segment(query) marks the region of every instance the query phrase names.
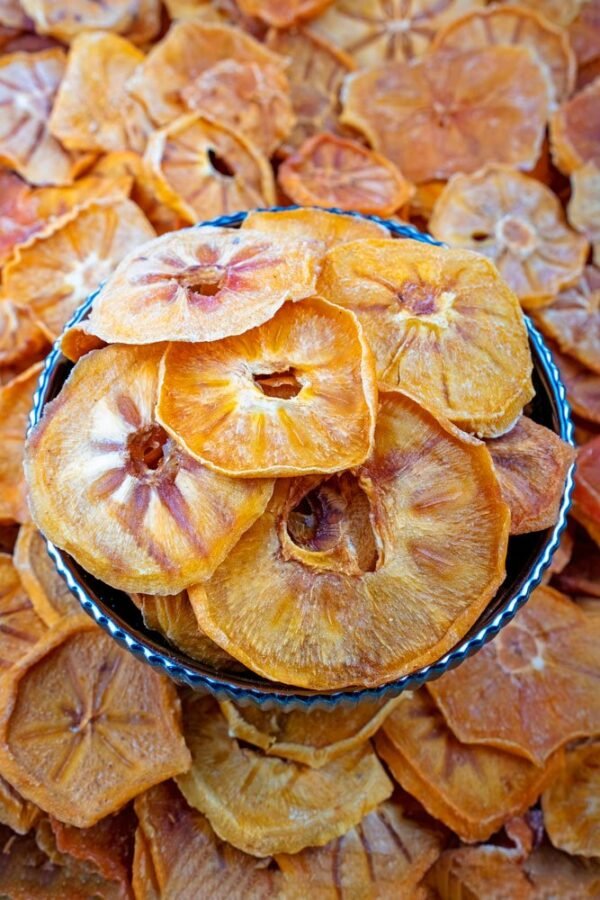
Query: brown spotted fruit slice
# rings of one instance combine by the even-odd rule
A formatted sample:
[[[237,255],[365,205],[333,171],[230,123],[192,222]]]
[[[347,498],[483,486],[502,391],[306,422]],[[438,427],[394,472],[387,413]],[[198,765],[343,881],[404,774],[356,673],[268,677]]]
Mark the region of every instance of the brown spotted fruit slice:
[[[223,228],[203,227],[165,235],[130,253],[118,268],[95,301],[87,330],[110,343],[147,344],[163,340],[180,341],[213,341],[234,334],[239,334],[270,319],[286,300],[299,300],[310,296],[314,290],[322,248],[318,241],[283,239],[250,229],[238,231]]]
[[[436,409],[462,428],[486,436],[494,436],[508,430],[532,396],[531,361],[524,321],[517,300],[490,262],[471,252],[427,245],[416,241],[371,240],[332,248],[326,256],[317,289],[325,298],[356,313],[374,352],[380,388],[406,391],[430,408]]]
[[[333,213],[323,209],[306,208],[285,210],[280,212],[260,211],[250,211],[241,227],[242,232],[247,229],[260,231],[267,235],[278,236],[278,239],[301,240],[314,240],[320,242],[324,251],[335,245],[368,238],[384,238],[389,236],[387,229],[382,225],[372,220],[358,216]]]
[[[21,522],[31,521],[27,503],[27,493],[23,468],[23,457],[26,431],[33,402],[33,396],[37,386],[43,363],[36,363],[0,388],[0,523]]]
[[[0,772],[25,795],[61,821],[87,828],[121,807],[130,799],[155,784],[187,769],[191,760],[180,731],[178,702],[174,686],[167,678],[139,662],[98,629],[86,615],[64,619],[6,674],[1,683],[2,711],[0,726]]]
[[[503,580],[509,519],[487,449],[401,394],[387,394],[380,404],[373,454],[354,474],[279,483],[267,512],[248,530],[210,580],[189,590],[201,628],[227,651],[265,677],[315,689],[334,689],[352,685],[380,685],[439,658],[464,635]]]
[[[307,767],[293,761],[266,757],[259,749],[243,748],[229,732],[227,723],[214,700],[194,694],[186,696],[184,703],[184,733],[193,758],[190,771],[178,777],[177,782],[187,801],[206,815],[218,836],[253,856],[269,856],[275,853],[295,853],[307,846],[321,846],[349,830],[391,794],[392,786],[370,745],[366,744],[319,769]]]
[[[563,770],[543,794],[542,801],[545,827],[554,846],[575,856],[600,857],[600,809],[598,805],[600,794],[600,741],[596,740],[568,749],[566,753],[566,764]]]
[[[37,614],[46,625],[50,627],[66,616],[81,612],[81,607],[64,580],[58,573],[53,562],[48,553],[46,542],[43,536],[33,524],[28,523],[21,526],[14,550],[14,563],[20,578]]]
[[[25,655],[46,632],[45,624],[37,613],[19,578],[19,574],[14,565],[11,556],[5,553],[0,553],[0,673],[8,669]]]
[[[159,364],[165,345],[137,348],[113,346],[90,353],[79,362],[56,400],[47,406],[43,418],[29,437],[26,465],[34,519],[48,539],[71,554],[89,573],[121,590],[173,594],[212,573],[244,531],[264,509],[272,490],[271,481],[234,481],[202,467],[171,440],[155,419]]]
[[[156,412],[161,424],[192,456],[218,472],[236,476],[293,475],[316,472],[334,472],[363,463],[372,446],[377,398],[373,362],[354,315],[317,298],[294,304],[285,304],[270,321],[243,334],[208,344],[170,344],[162,361],[160,390]]]

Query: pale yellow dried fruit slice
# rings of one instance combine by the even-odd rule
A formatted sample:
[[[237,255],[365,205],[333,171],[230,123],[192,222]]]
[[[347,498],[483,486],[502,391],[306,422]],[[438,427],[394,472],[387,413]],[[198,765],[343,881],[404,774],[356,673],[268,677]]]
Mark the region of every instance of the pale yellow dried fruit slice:
[[[392,786],[369,743],[319,769],[310,768],[292,761],[266,757],[261,751],[244,748],[229,734],[227,723],[214,700],[195,694],[184,698],[184,733],[193,758],[190,770],[177,778],[177,783],[188,802],[206,815],[215,831],[220,837],[247,853],[257,856],[269,856],[275,853],[295,853],[307,846],[322,846],[350,829],[391,795]]]
[[[33,524],[29,523],[21,526],[14,551],[14,563],[20,578],[37,614],[46,625],[51,627],[65,616],[79,613],[82,609],[65,582],[58,573],[53,562],[48,553],[46,542],[41,534]]]
[[[538,311],[536,321],[544,334],[555,340],[562,351],[577,360],[584,366],[600,375],[600,269],[593,266],[587,266],[577,284],[563,290],[556,296],[551,305]]]
[[[21,582],[10,555],[0,552],[0,671],[4,672],[26,655],[47,630],[44,623],[37,613]]]
[[[158,371],[164,345],[140,348],[113,346],[88,354],[78,363],[56,400],[46,407],[43,418],[29,437],[26,464],[33,518],[44,534],[96,577],[122,590],[171,595],[212,573],[244,531],[262,513],[273,489],[271,481],[232,480],[203,468],[172,442],[153,416],[158,387]],[[57,497],[63,498],[58,510]]]
[[[600,167],[592,161],[574,171],[571,176],[571,196],[567,210],[567,215],[571,225],[586,236],[592,245],[595,263],[600,266]]]
[[[597,78],[563,104],[553,115],[550,124],[550,138],[553,162],[563,172],[568,175],[590,161],[600,166],[600,150],[598,146],[598,133],[600,126],[600,77]]]
[[[554,846],[575,856],[600,857],[600,812],[597,801],[600,796],[600,743],[596,740],[567,750],[565,768],[543,794],[542,803],[545,827]]]
[[[36,363],[0,388],[0,523],[31,521],[26,499],[27,493],[23,471],[23,457],[26,431],[33,402],[33,396],[37,386],[42,367],[42,363]]]
[[[315,240],[322,244],[323,252],[336,244],[370,238],[381,238],[388,237],[389,233],[383,225],[363,217],[338,214],[318,209],[292,209],[279,212],[259,211],[250,211],[242,226],[242,231],[248,229],[260,231],[269,235],[277,235],[279,239],[304,240]]]
[[[379,685],[441,657],[465,633],[494,594],[503,577],[509,519],[486,448],[399,394],[384,395],[378,416],[374,453],[354,475],[280,483],[266,512],[242,538],[210,580],[189,590],[200,627],[228,652],[265,677],[315,689],[334,689],[351,685]]]

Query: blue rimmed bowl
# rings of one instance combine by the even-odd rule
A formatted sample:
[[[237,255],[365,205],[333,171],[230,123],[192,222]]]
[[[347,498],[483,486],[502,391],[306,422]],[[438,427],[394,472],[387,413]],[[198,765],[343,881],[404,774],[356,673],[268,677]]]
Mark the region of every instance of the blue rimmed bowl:
[[[319,692],[271,682],[249,671],[216,670],[193,659],[169,644],[163,636],[147,628],[138,609],[127,595],[96,580],[63,551],[48,542],[48,551],[58,571],[83,608],[112,637],[140,659],[161,670],[176,681],[219,697],[269,706],[305,707],[325,707],[367,699],[392,698],[407,689],[418,687],[460,664],[498,634],[524,604],[549,566],[565,527],[573,488],[573,472],[571,468],[565,484],[558,521],[554,527],[530,534],[510,538],[506,566],[506,578],[495,596],[467,635],[449,652],[436,662],[377,688]],[[533,378],[536,394],[528,409],[529,415],[537,422],[549,428],[570,444],[573,432],[565,389],[544,341],[530,320],[526,319],[534,367]],[[72,367],[57,343],[47,358],[34,399],[30,420],[31,427],[40,420],[46,404],[58,395]],[[383,224],[396,237],[438,245],[434,239],[410,226],[372,216],[353,214],[360,218],[367,218]],[[238,227],[247,215],[242,212],[197,225]],[[77,311],[69,324],[80,322],[88,315],[97,291]]]

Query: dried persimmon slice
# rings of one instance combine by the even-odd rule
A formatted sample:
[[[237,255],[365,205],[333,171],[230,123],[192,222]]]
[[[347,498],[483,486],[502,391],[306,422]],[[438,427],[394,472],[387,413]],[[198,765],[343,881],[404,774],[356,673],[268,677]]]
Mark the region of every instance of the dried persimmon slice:
[[[571,0],[572,4],[578,4],[577,14],[569,24],[568,35],[576,57],[578,66],[577,77],[577,87],[581,88],[594,79],[600,72],[600,3],[596,0],[588,0],[580,3],[580,0]]]
[[[243,748],[229,732],[227,723],[214,700],[190,693],[184,700],[183,724],[186,741],[192,756],[192,765],[189,771],[178,777],[177,782],[186,800],[206,815],[217,835],[245,852],[255,856],[269,856],[275,853],[295,853],[307,846],[322,846],[347,831],[391,795],[392,786],[369,743],[318,769],[307,767],[293,761],[267,757],[258,749]]]
[[[534,896],[531,889],[531,883],[517,861],[506,848],[491,844],[474,847],[462,846],[444,851],[425,877],[425,885],[441,900],[454,900],[460,898],[473,898],[491,900],[533,900]]]
[[[545,827],[554,846],[575,856],[600,857],[600,813],[594,800],[600,796],[600,742],[593,741],[567,750],[565,767],[542,795],[542,805]]]
[[[151,135],[144,156],[144,166],[158,198],[190,224],[250,208],[273,205],[275,201],[274,179],[269,162],[262,152],[240,133],[200,113],[190,113],[180,117]]]
[[[577,462],[575,474],[575,486],[573,497],[572,515],[583,525],[594,540],[600,545],[600,435],[579,448],[577,455]]]
[[[45,356],[50,346],[48,332],[34,316],[31,308],[19,306],[9,300],[0,300],[0,370],[15,369],[21,369]]]
[[[593,266],[587,266],[577,284],[570,288],[566,288],[555,297],[551,305],[538,311],[536,321],[544,334],[555,340],[562,351],[600,375],[600,269]]]
[[[67,44],[81,32],[98,30],[124,33],[130,30],[136,22],[136,15],[141,11],[147,14],[160,5],[154,0],[144,0],[134,3],[129,0],[103,0],[102,4],[94,0],[20,0],[25,12],[32,18],[37,32],[50,35]],[[148,38],[153,36],[152,28]]]
[[[549,93],[545,74],[526,47],[492,46],[468,52],[437,51],[414,63],[391,63],[350,74],[344,82],[342,123],[360,131],[374,148],[394,162],[406,178],[415,183],[446,178],[457,172],[471,173],[487,162],[500,162],[527,169],[533,167],[540,153],[548,111]]]
[[[247,229],[260,231],[268,235],[276,235],[278,239],[301,240],[315,240],[322,244],[323,252],[336,244],[370,238],[384,238],[389,236],[387,229],[377,222],[362,217],[334,213],[320,209],[291,209],[278,212],[262,211],[250,211],[242,225],[242,231]]]
[[[19,834],[27,834],[41,817],[41,810],[34,804],[24,799],[5,779],[0,776],[0,823],[9,826],[11,830]]]
[[[517,300],[489,261],[472,252],[426,245],[416,241],[370,240],[336,246],[327,253],[316,290],[330,301],[355,312],[374,353],[380,389],[403,389],[463,428],[485,436],[501,434],[511,426],[533,394],[531,382],[531,361],[524,321]]]
[[[264,233],[252,229],[239,231],[222,228],[201,227],[164,235],[125,258],[95,301],[86,331],[108,342],[146,344],[164,340],[197,342],[214,340],[244,332],[270,319],[287,300],[301,300],[314,292],[322,251],[319,241]]]
[[[44,623],[37,614],[22,584],[10,555],[0,552],[0,671],[4,672],[26,655],[47,630]]]
[[[575,458],[575,450],[549,429],[522,415],[511,430],[501,437],[490,440],[487,443],[500,484],[502,494],[511,511],[511,534],[522,534],[549,528],[556,523],[564,492],[566,476]]]
[[[587,860],[566,854],[546,845],[536,849],[524,863],[523,867],[534,898],[565,898],[565,900],[594,900],[600,893],[600,865],[597,860]]]
[[[362,701],[351,706],[331,709],[288,710],[284,707],[273,710],[265,710],[258,705],[246,706],[237,705],[231,701],[220,701],[221,711],[227,720],[231,734],[238,739],[257,746],[270,756],[277,756],[318,768],[365,743],[381,726],[397,704],[398,699],[387,701]]]
[[[598,641],[600,637],[600,618],[592,622],[570,599],[545,585],[537,589],[515,619],[506,626],[495,639],[458,667],[428,686],[450,727],[459,739],[467,743],[487,744],[515,753],[542,765],[555,750],[574,738],[597,733],[600,727],[600,660],[598,656]]]
[[[284,875],[284,895],[292,900],[299,900],[303,897],[334,898],[374,897],[381,898],[403,897],[417,898],[416,888],[422,877],[439,856],[442,844],[441,835],[430,828],[408,817],[399,803],[388,801],[369,814],[356,826],[337,839],[320,848],[308,848],[296,854],[278,854],[276,860]]]
[[[581,7],[585,0],[519,0],[519,5],[537,12],[542,15],[548,20],[555,23],[560,26],[565,27],[574,21]],[[501,0],[503,4],[507,0]]]
[[[556,579],[556,586],[562,591],[574,597],[600,598],[600,550],[593,540],[583,533],[577,535],[574,547],[572,558]]]
[[[49,556],[46,543],[42,535],[33,524],[29,523],[21,526],[14,550],[14,563],[20,578],[37,614],[46,625],[51,627],[67,615],[79,613],[82,609],[62,577],[57,572],[53,562]]]
[[[242,477],[334,472],[363,463],[372,448],[377,398],[373,362],[354,315],[315,297],[296,304],[285,304],[269,321],[246,333],[209,344],[172,344],[167,348],[161,368],[161,381],[156,414],[161,424],[192,456],[218,472]]]
[[[279,483],[266,513],[249,529],[210,580],[189,590],[200,627],[215,641],[250,668],[268,678],[315,689],[333,689],[351,685],[379,685],[441,657],[469,628],[503,580],[509,518],[486,448],[400,394],[384,395],[378,417],[373,455],[358,471],[331,478]]]
[[[443,822],[463,840],[469,842],[486,840],[513,816],[523,813],[535,802],[559,771],[563,761],[562,751],[558,751],[541,767],[510,753],[490,747],[461,743],[449,728],[432,698],[424,688],[403,699],[386,721],[376,740],[376,749],[395,779],[435,817]]]
[[[30,515],[27,507],[25,479],[23,473],[23,457],[26,431],[30,412],[33,404],[33,396],[37,386],[42,367],[42,363],[36,363],[4,385],[0,386],[0,523],[21,522],[30,521]]]
[[[271,481],[233,480],[205,469],[176,446],[157,422],[154,413],[158,390],[159,364],[165,345],[141,348],[112,346],[88,354],[78,363],[57,399],[46,407],[43,418],[29,436],[26,460],[32,515],[43,533],[54,543],[73,555],[79,563],[97,578],[126,591],[172,594],[211,574],[246,528],[263,512],[272,490]],[[58,515],[56,497],[63,497]]]
[[[19,247],[12,258],[3,268],[3,290],[6,296],[28,306],[53,335],[58,335],[75,310],[111,273],[125,255],[154,236],[154,230],[137,205],[128,199],[122,199],[113,203],[89,205],[47,235],[38,236],[26,245]]]
[[[336,208],[370,214],[391,215],[408,201],[413,191],[412,187],[391,162],[379,154],[367,149],[355,141],[341,138],[327,133],[322,133],[309,139],[280,165],[277,177],[280,186],[294,203]]]
[[[190,898],[209,897],[213,900],[232,900],[236,898],[251,898],[255,900],[269,900],[280,896],[281,876],[276,869],[224,842],[216,835],[206,817],[188,804],[175,784],[170,780],[152,788],[136,799],[135,810],[139,821],[134,862],[133,884],[136,896],[143,900],[149,900],[153,897]],[[153,881],[156,894],[150,889]]]
[[[25,12],[19,0],[1,0],[0,5],[0,25],[5,28],[17,31],[27,31],[31,26],[31,21]]]
[[[571,196],[567,210],[567,214],[570,224],[585,235],[592,244],[595,265],[600,265],[600,167],[591,162],[577,169],[571,176]]]
[[[65,619],[51,630],[1,679],[2,711],[0,726],[0,772],[20,791],[62,822],[86,828],[123,806],[130,799],[160,781],[187,770],[191,761],[180,730],[178,701],[174,686],[166,677],[145,666],[101,632],[89,618],[83,615]]]
[[[553,358],[567,391],[567,397],[572,410],[586,422],[600,424],[600,374],[593,372],[573,358],[559,352],[555,346],[551,346]]]
[[[281,29],[286,29],[305,21],[313,18],[332,4],[333,0],[237,0],[239,7],[245,15],[258,18],[268,25]]]
[[[535,309],[549,304],[561,289],[576,282],[582,273],[588,253],[588,244],[584,237],[569,228],[558,197],[545,185],[506,166],[489,165],[472,175],[455,175],[449,182],[436,204],[428,226],[434,236],[453,245],[475,250],[491,259],[526,309]]]
[[[600,77],[597,78],[568,100],[555,112],[550,121],[550,136],[552,157],[555,164],[564,174],[569,174],[588,162],[593,162],[600,167],[600,153],[598,138],[600,127]]]

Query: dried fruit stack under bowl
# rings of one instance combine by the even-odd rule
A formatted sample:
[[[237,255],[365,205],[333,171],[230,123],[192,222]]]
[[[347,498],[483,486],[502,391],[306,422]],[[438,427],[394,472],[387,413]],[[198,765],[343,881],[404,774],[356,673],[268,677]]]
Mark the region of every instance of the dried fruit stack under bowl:
[[[304,209],[249,214],[240,230],[204,226],[163,235],[128,254],[96,297],[89,318],[63,335],[63,352],[75,362],[73,372],[28,439],[25,462],[32,514],[41,531],[100,581],[131,594],[149,624],[187,652],[216,666],[243,665],[267,679],[318,690],[381,685],[440,658],[469,630],[504,580],[508,535],[543,529],[555,522],[573,449],[522,413],[533,396],[528,338],[520,305],[491,262],[473,252],[392,238],[384,226],[366,219]]]

